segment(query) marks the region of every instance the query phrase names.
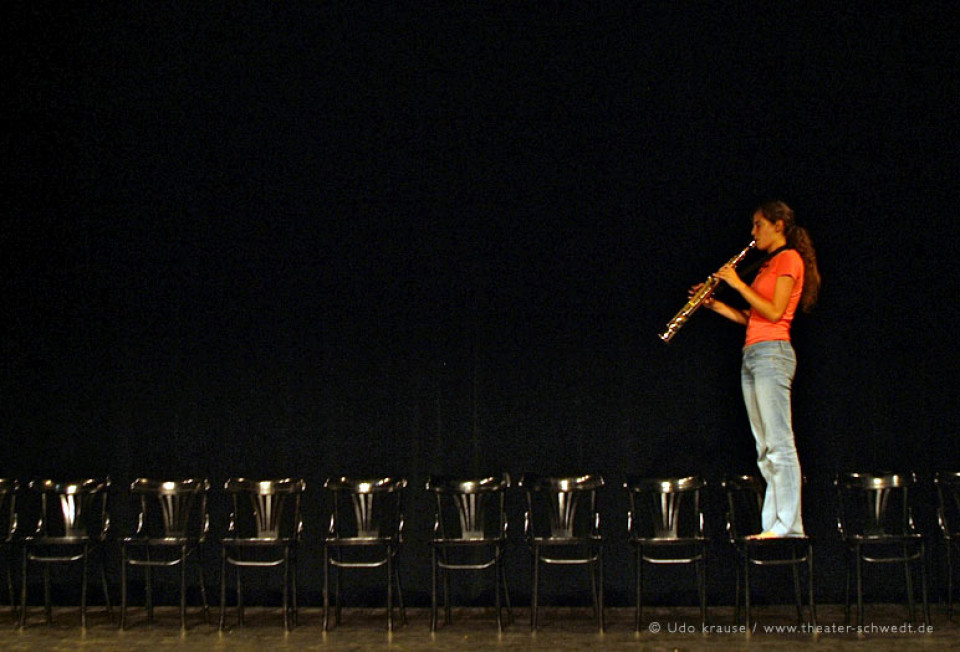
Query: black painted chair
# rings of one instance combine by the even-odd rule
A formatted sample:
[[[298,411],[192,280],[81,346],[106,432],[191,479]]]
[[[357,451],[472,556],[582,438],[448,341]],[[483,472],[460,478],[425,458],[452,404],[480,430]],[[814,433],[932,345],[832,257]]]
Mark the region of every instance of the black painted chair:
[[[911,620],[915,618],[915,600],[913,584],[913,569],[919,569],[924,623],[929,624],[929,610],[927,598],[925,548],[924,536],[915,527],[910,492],[917,482],[915,474],[846,472],[837,475],[835,482],[838,500],[838,531],[847,548],[847,561],[845,614],[849,620],[851,577],[855,578],[857,595],[858,625],[862,625],[864,613],[863,594],[863,564],[875,564],[881,567],[898,566],[903,568]]]
[[[510,485],[510,478],[508,474],[472,478],[430,477],[426,489],[434,494],[436,502],[433,537],[430,542],[432,555],[432,594],[431,631],[436,631],[438,620],[438,575],[442,576],[444,600],[445,624],[451,623],[451,611],[449,597],[451,571],[479,571],[492,568],[495,574],[494,589],[498,629],[502,631],[503,625],[501,592],[510,613],[510,600],[503,563],[504,551],[507,539],[507,520],[505,506],[505,494]]]
[[[12,568],[19,543],[16,538],[17,534],[17,498],[20,488],[19,481],[15,479],[0,478],[0,552],[3,556],[3,562],[6,567],[6,571],[10,605],[15,619],[19,618],[14,588]]]
[[[582,565],[588,570],[593,605],[598,627],[601,632],[605,630],[604,613],[603,541],[600,526],[600,516],[597,505],[597,493],[604,483],[603,477],[597,474],[546,477],[533,474],[525,474],[519,483],[526,493],[526,507],[524,527],[524,536],[532,555],[531,631],[539,629],[539,591],[541,580],[541,566],[561,566]]]
[[[324,484],[329,501],[330,516],[329,527],[323,538],[324,587],[323,592],[324,615],[323,626],[325,631],[330,630],[330,567],[337,569],[334,595],[336,624],[341,623],[341,589],[344,569],[386,569],[387,625],[389,631],[394,631],[394,590],[396,594],[402,624],[407,624],[399,569],[399,554],[403,544],[405,479],[392,477],[368,478],[330,477]]]
[[[644,565],[692,565],[695,571],[702,627],[706,625],[707,612],[706,599],[706,569],[707,555],[701,494],[706,482],[700,477],[649,478],[632,475],[627,477],[624,487],[629,495],[630,507],[627,517],[628,538],[635,551],[636,593],[635,630],[640,632],[642,616]]]
[[[934,481],[937,489],[938,499],[938,523],[945,551],[947,566],[947,593],[949,618],[953,618],[953,587],[954,569],[953,559],[954,549],[960,554],[960,472],[940,472],[935,475]]]
[[[207,479],[184,479],[169,481],[141,478],[132,483],[129,490],[139,505],[136,533],[121,539],[121,605],[120,628],[125,629],[128,600],[128,568],[143,568],[145,581],[145,605],[148,621],[153,622],[153,581],[154,569],[180,567],[180,629],[186,629],[186,605],[187,585],[186,568],[190,559],[194,561],[198,572],[204,622],[209,622],[209,613],[203,569],[204,557],[203,553],[209,528],[207,501],[210,484]]]
[[[763,531],[761,515],[766,486],[762,478],[750,474],[726,478],[723,482],[727,503],[726,521],[729,539],[737,554],[737,568],[735,606],[735,619],[739,624],[741,609],[741,586],[746,617],[746,628],[750,630],[752,621],[751,586],[752,570],[762,568],[789,567],[792,572],[798,624],[803,622],[803,614],[800,569],[806,566],[810,622],[816,627],[816,609],[814,583],[814,556],[812,540],[807,536],[780,537],[763,539],[751,538]]]
[[[243,589],[243,569],[280,569],[282,573],[282,597],[283,625],[287,631],[297,624],[298,614],[297,585],[297,560],[303,529],[301,510],[301,499],[306,487],[305,480],[298,478],[268,479],[238,478],[227,479],[224,490],[231,496],[232,509],[227,531],[221,540],[221,572],[219,629],[223,629],[225,625],[228,566],[234,569],[238,624],[243,626],[245,601]]]
[[[108,613],[113,616],[106,576],[104,544],[107,540],[110,523],[108,508],[110,479],[83,479],[76,482],[62,482],[50,479],[29,482],[29,489],[40,497],[39,515],[32,531],[22,539],[22,553],[20,627],[25,627],[27,618],[27,589],[30,565],[41,565],[43,573],[45,615],[48,622],[52,622],[51,585],[51,567],[79,562],[82,566],[80,611],[82,628],[87,628],[87,578],[90,561],[95,555],[99,558],[104,596]]]

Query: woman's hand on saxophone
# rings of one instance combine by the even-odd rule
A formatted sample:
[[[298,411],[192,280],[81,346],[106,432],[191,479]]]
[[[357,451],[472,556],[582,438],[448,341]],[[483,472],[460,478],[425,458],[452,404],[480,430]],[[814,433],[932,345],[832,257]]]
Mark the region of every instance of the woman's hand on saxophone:
[[[718,270],[714,275],[717,278],[723,281],[733,289],[739,291],[746,287],[746,285],[739,276],[733,266],[729,265],[725,265]]]
[[[688,297],[693,298],[704,287],[704,283],[698,283],[688,289]],[[701,305],[706,308],[711,309],[714,303],[714,299],[711,293],[711,295],[703,301]]]

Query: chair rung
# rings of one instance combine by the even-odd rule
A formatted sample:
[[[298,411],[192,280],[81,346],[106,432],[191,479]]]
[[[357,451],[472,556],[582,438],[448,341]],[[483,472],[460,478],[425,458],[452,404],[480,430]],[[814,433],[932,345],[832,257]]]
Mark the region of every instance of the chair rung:
[[[487,562],[475,564],[454,564],[438,561],[436,565],[440,568],[452,570],[481,570],[490,568],[496,564],[498,560],[491,560]]]
[[[920,555],[919,554],[902,557],[889,557],[875,558],[861,555],[860,559],[865,562],[872,563],[902,563],[920,560]]]
[[[126,563],[131,566],[158,567],[171,567],[179,565],[181,563],[181,559],[169,560],[163,561],[131,559],[127,558]]]
[[[70,556],[45,556],[32,554],[28,553],[27,557],[29,561],[32,561],[44,563],[67,563],[80,560],[85,556],[81,554]]]
[[[226,562],[231,565],[241,567],[273,567],[281,565],[284,563],[284,559],[272,560],[239,560],[227,557]]]
[[[540,561],[544,563],[559,565],[582,565],[596,562],[600,558],[597,556],[593,556],[589,558],[572,559],[558,558],[560,559],[544,557],[540,556]]]
[[[329,563],[335,567],[344,568],[376,568],[384,566],[387,562],[386,559],[378,561],[366,562],[345,562],[331,558],[330,557]]]
[[[697,556],[686,558],[660,558],[642,557],[643,561],[653,564],[667,565],[674,564],[683,564],[696,562],[704,559],[704,555],[697,555]]]

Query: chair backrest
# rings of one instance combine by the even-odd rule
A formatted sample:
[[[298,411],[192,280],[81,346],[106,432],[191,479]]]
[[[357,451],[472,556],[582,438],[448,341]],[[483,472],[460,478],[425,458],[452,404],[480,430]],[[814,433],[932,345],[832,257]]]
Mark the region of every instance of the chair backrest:
[[[630,536],[639,539],[672,540],[689,537],[702,537],[704,533],[704,519],[701,507],[701,491],[706,484],[703,478],[697,476],[666,478],[651,478],[636,476],[628,476],[624,484],[630,498],[630,511],[628,515],[628,531]]]
[[[504,539],[506,534],[505,492],[510,486],[510,475],[504,473],[480,477],[467,478],[442,476],[430,476],[425,488],[435,494],[436,504],[434,537],[439,539],[472,541],[488,539]]]
[[[400,539],[404,525],[403,502],[407,479],[393,477],[371,478],[354,478],[342,476],[328,478],[323,485],[331,497],[330,522],[327,535],[331,538],[379,539]]]
[[[960,537],[960,472],[938,472],[934,479],[937,488],[938,498],[938,520],[943,535],[947,537]]]
[[[17,508],[16,501],[20,486],[17,479],[0,478],[0,542],[10,541],[16,533],[18,525],[17,520]]]
[[[569,539],[598,536],[600,531],[600,516],[597,507],[597,492],[604,484],[604,478],[598,474],[588,474],[577,476],[544,476],[528,473],[521,477],[520,486],[524,488],[527,501],[524,530],[527,536]]]
[[[233,508],[228,529],[228,538],[286,541],[299,539],[303,528],[301,512],[301,497],[306,488],[306,482],[301,478],[265,479],[253,479],[238,477],[228,479],[225,484],[225,491],[231,495]]]
[[[762,520],[762,506],[766,485],[761,477],[750,475],[740,475],[725,478],[722,484],[727,498],[727,510],[726,517],[728,534],[734,539],[739,539],[763,531]]]
[[[34,536],[64,539],[103,539],[109,527],[108,501],[110,482],[109,478],[101,479],[92,478],[71,482],[63,482],[51,479],[30,481],[29,489],[39,493],[41,498],[40,512]]]
[[[837,475],[835,483],[838,499],[838,525],[843,536],[899,536],[915,533],[909,491],[916,483],[915,473],[880,473],[846,472]]]
[[[205,478],[197,478],[173,480],[159,480],[147,478],[138,478],[130,485],[130,493],[138,498],[140,510],[138,516],[137,535],[142,537],[172,539],[192,538],[203,539],[209,530],[209,520],[207,512],[207,497],[210,487],[209,481]]]

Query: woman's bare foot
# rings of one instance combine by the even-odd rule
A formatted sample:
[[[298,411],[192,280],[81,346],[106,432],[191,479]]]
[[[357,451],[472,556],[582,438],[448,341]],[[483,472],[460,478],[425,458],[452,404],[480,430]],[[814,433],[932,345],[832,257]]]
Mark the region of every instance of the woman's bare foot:
[[[761,540],[766,539],[779,538],[779,535],[771,531],[765,531],[758,534],[749,535],[746,539],[755,540]]]

